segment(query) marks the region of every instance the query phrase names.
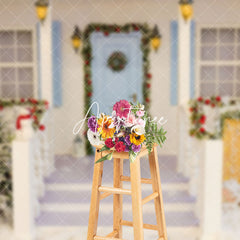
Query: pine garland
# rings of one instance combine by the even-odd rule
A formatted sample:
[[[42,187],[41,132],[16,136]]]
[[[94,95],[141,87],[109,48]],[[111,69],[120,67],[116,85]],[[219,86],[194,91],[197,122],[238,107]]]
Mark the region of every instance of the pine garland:
[[[146,110],[148,110],[150,106],[150,96],[151,80],[152,76],[150,72],[149,73],[150,67],[149,57],[150,49],[150,42],[152,34],[152,31],[147,24],[129,23],[131,24],[119,25],[115,24],[111,25],[107,24],[94,23],[88,25],[84,31],[83,36],[83,48],[82,52],[84,63],[84,85],[85,91],[84,95],[85,103],[85,116],[91,104],[92,90],[92,75],[91,68],[92,54],[92,50],[90,40],[90,35],[94,32],[102,32],[106,37],[113,33],[125,33],[136,32],[140,31],[142,33],[141,46],[142,53],[143,59],[143,93],[144,99],[143,103],[145,106]],[[92,148],[88,141],[86,141],[86,152],[88,155],[93,153]],[[85,124],[85,135],[86,137],[87,124]]]

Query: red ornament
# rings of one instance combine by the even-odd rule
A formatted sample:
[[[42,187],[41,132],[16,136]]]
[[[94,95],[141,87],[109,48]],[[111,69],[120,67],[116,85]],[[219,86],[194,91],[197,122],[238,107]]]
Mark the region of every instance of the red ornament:
[[[210,99],[206,99],[205,102],[206,105],[210,104],[211,100],[210,102]]]
[[[212,102],[211,107],[214,108],[215,106],[214,102],[213,104]]]
[[[92,96],[92,92],[88,92],[87,96],[90,97]]]
[[[190,108],[189,111],[192,112],[195,110],[194,108]]]
[[[104,35],[107,36],[109,35],[109,32],[108,31],[104,31]]]
[[[90,81],[89,79],[87,82],[88,85],[91,85],[92,83],[91,79]]]
[[[217,102],[220,102],[221,101],[221,97],[219,96],[217,96],[216,99]]]
[[[122,30],[118,27],[116,27],[115,30],[116,32],[120,32]]]
[[[20,100],[21,103],[24,103],[25,101],[24,97],[23,99],[22,97]]]
[[[150,99],[149,98],[145,98],[145,100],[148,104],[150,101]]]
[[[89,60],[86,60],[85,63],[85,65],[89,65]]]
[[[30,110],[31,115],[32,114],[34,114],[36,110],[36,107],[32,108]]]
[[[200,123],[203,124],[206,122],[206,116],[204,115],[203,114],[199,120]]]
[[[203,127],[198,130],[202,133],[206,132],[205,131],[205,129]]]
[[[200,102],[204,101],[203,100],[202,96],[201,98],[200,96],[197,100]]]
[[[147,78],[151,79],[152,78],[152,74],[150,73],[148,73],[146,74]]]
[[[139,27],[137,26],[135,26],[134,29],[135,31],[139,31]]]
[[[100,31],[100,27],[96,27],[95,29],[98,33]]]
[[[148,82],[146,85],[147,88],[150,88],[151,86],[150,82],[149,84]]]
[[[39,127],[40,132],[41,131],[44,131],[45,130],[45,126],[41,124]]]
[[[35,122],[37,120],[37,116],[35,115],[32,116],[32,117],[34,120]]]

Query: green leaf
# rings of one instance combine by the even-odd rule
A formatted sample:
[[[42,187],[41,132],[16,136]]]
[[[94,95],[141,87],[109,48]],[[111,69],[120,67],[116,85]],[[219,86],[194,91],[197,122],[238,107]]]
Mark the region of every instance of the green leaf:
[[[134,151],[129,151],[129,159],[132,164],[135,160],[138,154],[139,153],[135,153]]]
[[[111,160],[112,158],[113,153],[112,152],[108,154],[101,158],[97,161],[96,160],[95,164],[106,160]]]
[[[110,147],[109,149],[106,145],[102,147],[99,151],[100,152],[105,151],[110,149]]]

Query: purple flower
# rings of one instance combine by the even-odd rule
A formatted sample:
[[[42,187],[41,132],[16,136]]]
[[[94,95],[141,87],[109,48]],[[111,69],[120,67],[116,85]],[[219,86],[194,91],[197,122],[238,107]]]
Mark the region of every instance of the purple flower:
[[[132,150],[135,152],[139,152],[141,148],[141,145],[134,145],[133,143],[132,148]]]
[[[130,136],[128,134],[125,138],[125,142],[127,146],[130,146],[131,145]]]
[[[88,120],[88,125],[89,129],[93,132],[97,132],[98,126],[96,119],[96,117],[95,116],[91,116]]]

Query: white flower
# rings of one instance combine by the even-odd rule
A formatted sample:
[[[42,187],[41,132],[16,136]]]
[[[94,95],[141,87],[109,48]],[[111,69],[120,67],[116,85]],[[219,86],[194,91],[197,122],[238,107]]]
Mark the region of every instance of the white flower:
[[[145,127],[141,125],[136,125],[131,128],[131,132],[135,131],[134,132],[138,135],[142,135],[145,134]]]
[[[100,140],[100,135],[97,131],[96,133],[93,132],[89,129],[87,133],[87,135],[89,142],[93,145],[99,145],[103,144],[103,141]]]

